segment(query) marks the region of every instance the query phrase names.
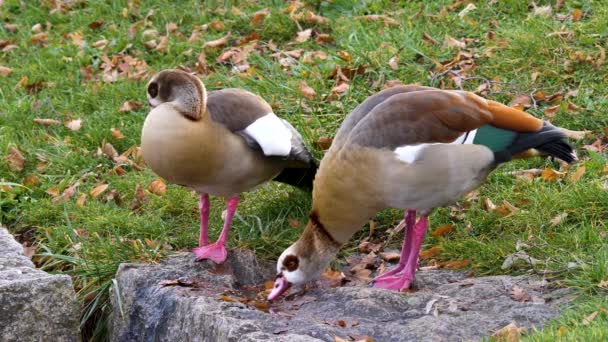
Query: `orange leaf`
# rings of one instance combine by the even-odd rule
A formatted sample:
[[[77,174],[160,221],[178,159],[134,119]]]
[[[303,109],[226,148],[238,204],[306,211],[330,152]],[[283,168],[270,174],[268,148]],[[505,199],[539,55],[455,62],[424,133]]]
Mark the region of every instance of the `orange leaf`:
[[[105,191],[106,191],[109,185],[110,184],[103,184],[99,185],[90,191],[90,196],[95,199],[96,198]]]
[[[33,175],[28,175],[30,176],[27,176],[23,179],[22,184],[27,187],[32,187],[36,185],[39,181],[37,176]]]
[[[428,259],[433,257],[437,255],[442,251],[442,247],[438,246],[434,246],[430,248],[422,251],[421,251],[419,255],[421,259]]]
[[[87,196],[85,193],[82,193],[79,197],[76,202],[76,205],[79,207],[83,207],[85,203]]]
[[[23,155],[19,149],[13,146],[9,148],[9,153],[6,157],[6,160],[8,163],[10,170],[17,172],[22,171],[24,168],[26,160]]]
[[[440,263],[440,266],[444,268],[451,269],[455,269],[462,268],[470,264],[470,260],[466,259],[464,260],[454,260]]]
[[[431,234],[432,236],[436,237],[440,236],[444,236],[456,228],[454,226],[450,224],[446,224],[435,229]]]
[[[119,130],[115,128],[111,128],[111,133],[114,138],[119,140],[124,138],[124,136]]]
[[[270,16],[270,12],[267,7],[263,9],[258,11],[253,14],[252,18],[250,23],[252,27],[258,26],[263,23],[266,17]]]
[[[587,169],[583,166],[579,167],[578,167],[575,173],[571,176],[569,180],[573,183],[579,181],[581,177],[582,177],[586,170]]]
[[[60,190],[58,188],[54,187],[52,188],[50,188],[45,191],[48,194],[54,197],[59,196],[60,192]]]
[[[582,18],[583,12],[581,9],[574,9],[572,12],[572,21],[574,22],[578,21]]]
[[[546,181],[555,181],[564,177],[565,173],[557,171],[551,168],[545,168],[541,174],[541,178]]]
[[[150,183],[151,184],[147,187],[150,192],[155,194],[159,196],[163,196],[166,192],[166,185],[164,181],[160,179],[157,179]]]

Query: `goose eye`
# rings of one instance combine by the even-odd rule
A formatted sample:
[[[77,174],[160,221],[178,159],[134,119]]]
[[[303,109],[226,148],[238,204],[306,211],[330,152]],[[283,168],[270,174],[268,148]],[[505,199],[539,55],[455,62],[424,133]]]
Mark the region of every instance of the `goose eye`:
[[[148,94],[149,94],[151,98],[155,98],[158,94],[158,84],[154,82],[148,86]]]

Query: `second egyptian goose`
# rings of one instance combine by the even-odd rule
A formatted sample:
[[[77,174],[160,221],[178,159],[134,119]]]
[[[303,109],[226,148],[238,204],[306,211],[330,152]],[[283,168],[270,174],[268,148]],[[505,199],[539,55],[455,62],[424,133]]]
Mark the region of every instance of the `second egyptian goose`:
[[[200,193],[200,228],[199,247],[193,250],[198,259],[209,259],[220,264],[228,257],[225,246],[231,222],[239,200],[239,193],[251,190],[272,179],[310,190],[317,167],[313,158],[306,148],[299,133],[288,123],[275,115],[268,103],[258,96],[240,89],[224,89],[207,93],[204,85],[199,78],[180,70],[164,70],[152,77],[147,86],[147,97],[152,109],[146,118],[142,129],[141,146],[144,159],[154,172],[170,182],[191,188]],[[227,214],[222,232],[216,243],[210,245],[208,237],[209,195],[227,197]]]
[[[312,210],[306,227],[300,238],[282,253],[277,264],[277,278],[269,299],[275,299],[293,284],[302,284],[318,278],[342,245],[347,241],[377,212],[386,208],[405,208],[406,231],[400,261],[396,268],[374,279],[374,286],[387,289],[400,290],[408,288],[413,280],[417,266],[419,251],[428,226],[428,216],[434,208],[451,204],[480,185],[493,169],[514,157],[545,154],[570,162],[576,159],[573,149],[563,140],[564,136],[557,128],[526,113],[464,91],[440,90],[433,88],[410,85],[390,88],[370,97],[351,112],[342,124],[331,147],[321,162],[314,182]],[[417,211],[422,217],[416,222]]]

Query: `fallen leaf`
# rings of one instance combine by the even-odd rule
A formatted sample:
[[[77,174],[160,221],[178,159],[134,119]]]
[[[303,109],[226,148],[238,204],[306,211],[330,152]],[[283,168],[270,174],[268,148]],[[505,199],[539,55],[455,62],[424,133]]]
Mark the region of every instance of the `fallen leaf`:
[[[511,107],[514,107],[520,105],[526,108],[531,107],[532,103],[530,96],[525,94],[521,94],[514,98],[510,104]]]
[[[382,21],[386,26],[391,25],[400,25],[399,21],[389,17],[385,15],[365,15],[363,16],[359,16],[354,18],[357,19],[369,21]]]
[[[227,44],[228,40],[231,36],[231,32],[228,32],[226,35],[218,39],[206,42],[203,46],[203,48],[212,48],[212,49],[221,47]]]
[[[111,133],[114,138],[118,140],[123,139],[124,137],[124,136],[121,132],[121,131],[115,128],[111,128]]]
[[[399,68],[399,64],[398,66],[399,61],[399,57],[395,56],[391,58],[388,63],[392,70],[398,70]]]
[[[147,187],[150,192],[155,194],[159,196],[163,196],[166,192],[166,185],[164,181],[160,179],[157,179],[150,183],[151,184]]]
[[[300,43],[305,42],[311,38],[312,33],[312,29],[308,29],[301,31],[297,32],[297,36],[295,40],[295,41]]]
[[[501,204],[496,207],[496,211],[500,217],[508,217],[520,210],[517,208],[509,202],[505,200],[503,200]]]
[[[320,137],[312,144],[316,147],[315,148],[323,150],[328,150],[330,147],[333,140],[332,138],[328,137]]]
[[[557,215],[552,219],[550,221],[552,227],[555,226],[556,226],[562,222],[568,215],[568,214],[564,212]]]
[[[66,123],[65,122],[65,127],[73,131],[79,131],[82,125],[82,120],[80,119],[74,119],[76,120],[72,120]]]
[[[595,319],[599,312],[597,311],[594,312],[587,316],[583,319],[582,324],[586,326],[588,325]]]
[[[39,180],[37,176],[33,175],[28,175],[23,179],[22,184],[27,187],[31,187],[29,188],[36,186],[39,182]]]
[[[419,255],[420,259],[429,259],[437,255],[442,251],[442,247],[438,246],[434,246],[430,248],[422,251],[421,251]]]
[[[33,34],[30,38],[30,42],[40,47],[43,47],[48,41],[48,34],[45,32],[41,32],[39,33]]]
[[[306,21],[310,23],[314,23],[316,24],[323,25],[329,22],[329,19],[315,14],[312,12],[310,11],[306,13]]]
[[[577,8],[572,10],[572,21],[575,22],[579,21],[582,18],[583,12],[582,10]]]
[[[84,193],[82,193],[77,200],[76,203],[77,206],[83,208],[87,197],[88,196]]]
[[[380,258],[388,262],[398,262],[400,259],[400,253],[396,252],[381,252],[377,254]]]
[[[526,329],[522,328],[518,328],[515,323],[511,323],[506,326],[500,329],[493,334],[492,337],[496,337],[502,341],[511,342],[518,342],[520,338],[521,333]]]
[[[455,269],[462,268],[470,264],[470,260],[466,259],[464,260],[454,260],[445,262],[441,262],[439,265],[443,268],[451,269]]]
[[[2,66],[0,66],[0,75],[3,76],[9,76],[13,71],[13,69],[8,67]]]
[[[579,166],[573,175],[569,178],[569,181],[573,183],[578,182],[584,174],[586,170],[585,166]]]
[[[359,252],[366,254],[368,254],[374,252],[374,253],[378,251],[382,246],[382,244],[371,243],[371,242],[363,240],[359,244],[358,248]]]
[[[320,33],[315,36],[315,41],[319,44],[329,43],[334,41],[334,39],[328,34]]]
[[[456,47],[460,49],[464,48],[466,47],[466,43],[463,42],[452,37],[448,35],[446,35],[444,41],[443,47],[445,48]]]
[[[96,198],[105,191],[106,191],[109,185],[110,184],[100,184],[90,191],[89,195],[93,198],[95,199]]]
[[[343,82],[333,87],[331,91],[336,94],[341,94],[347,91],[350,87],[346,82]]]
[[[561,127],[557,127],[561,132],[565,134],[568,138],[576,140],[580,140],[586,137],[587,136],[591,135],[592,132],[588,130],[580,131],[571,130]]]
[[[431,44],[432,45],[436,45],[440,43],[431,36],[431,35],[426,32],[424,32],[423,35],[423,40]]]
[[[530,294],[525,291],[524,289],[517,285],[514,285],[511,290],[510,292],[510,296],[513,300],[523,302],[529,301],[531,298]]]
[[[36,118],[35,117],[34,122],[40,124],[47,126],[59,124],[62,123],[59,121],[54,119],[40,118]]]
[[[541,178],[546,181],[556,181],[559,179],[563,178],[565,175],[565,173],[557,171],[551,168],[547,168],[543,170],[541,174]]]
[[[9,152],[8,154],[5,158],[11,171],[18,172],[23,170],[26,162],[26,160],[21,152],[17,147],[12,146],[9,148]]]
[[[350,341],[337,336],[334,336],[334,342],[347,342]]]
[[[153,48],[157,51],[163,53],[167,52],[168,48],[169,42],[168,36],[161,36],[159,41],[157,45]]]
[[[545,115],[550,118],[555,116],[556,113],[560,110],[561,106],[561,104],[560,104],[553,106],[549,107],[544,110]]]
[[[119,110],[119,112],[128,112],[136,110],[142,107],[143,106],[139,103],[132,101],[125,101],[122,105]]]
[[[493,203],[491,199],[486,197],[483,202],[483,207],[484,205],[485,210],[490,212],[496,210],[497,206]]]
[[[337,287],[342,285],[345,279],[345,277],[343,273],[339,271],[333,271],[329,269],[326,269],[321,275],[320,283],[321,282],[327,284],[328,287]]]
[[[100,19],[97,19],[89,24],[89,27],[94,30],[96,30],[102,27],[104,23],[104,20]]]
[[[122,198],[120,195],[117,190],[113,189],[109,191],[109,192],[106,196],[106,201],[108,201],[112,200],[118,205],[120,205],[122,202]]]
[[[288,219],[288,223],[292,228],[296,228],[296,229],[301,227],[302,225],[302,224],[299,220],[295,219]]]
[[[458,17],[459,17],[462,19],[470,12],[475,9],[477,8],[473,3],[469,3],[462,11],[458,13]]]
[[[534,8],[533,9],[533,13],[535,16],[550,17],[552,14],[552,8],[550,5],[542,6],[535,6],[537,5],[533,3]]]
[[[218,300],[228,302],[240,302],[239,300],[227,295],[223,295],[219,297]]]
[[[353,58],[352,57],[350,53],[346,51],[342,50],[341,50],[337,52],[338,57],[339,57],[344,60],[348,62],[349,61]]]
[[[598,283],[598,287],[603,288],[608,288],[608,280],[603,280]]]
[[[178,29],[178,25],[174,22],[170,22],[165,25],[167,34],[174,34]]]
[[[603,65],[603,64],[606,59],[606,54],[605,49],[601,46],[597,45],[598,49],[600,50],[599,55],[596,60],[594,64],[598,68]]]
[[[76,192],[77,187],[81,184],[77,181],[76,183],[66,188],[62,193],[62,200],[65,201],[69,201],[73,196]]]
[[[264,9],[258,11],[253,14],[250,23],[252,27],[254,27],[258,26],[263,23],[266,17],[270,16],[270,12],[268,8],[264,8]]]
[[[59,196],[60,192],[59,188],[53,187],[48,189],[44,192],[54,197]]]
[[[446,224],[435,229],[431,234],[433,237],[444,236],[455,229],[455,226],[450,224]]]
[[[137,184],[136,186],[134,198],[130,206],[130,207],[132,211],[136,211],[138,210],[142,207],[145,202],[147,198],[147,196],[143,188],[140,184]]]
[[[74,32],[72,33],[68,33],[66,36],[71,40],[72,44],[77,46],[81,48],[84,43],[84,40],[82,34],[78,32]]]
[[[303,97],[304,97],[311,100],[315,98],[316,94],[315,90],[309,86],[307,85],[305,81],[300,81],[299,83],[300,91]]]
[[[223,22],[219,20],[216,20],[209,22],[209,24],[208,24],[210,28],[216,31],[223,31],[225,28],[225,26]]]

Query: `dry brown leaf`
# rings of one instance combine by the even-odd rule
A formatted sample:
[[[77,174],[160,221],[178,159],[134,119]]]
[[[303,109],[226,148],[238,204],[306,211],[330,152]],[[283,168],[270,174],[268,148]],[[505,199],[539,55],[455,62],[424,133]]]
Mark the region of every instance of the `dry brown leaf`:
[[[343,273],[339,271],[333,271],[329,269],[327,269],[321,274],[321,278],[320,282],[325,283],[330,287],[336,287],[341,286],[345,279],[345,277]]]
[[[520,105],[526,108],[530,107],[532,104],[532,102],[529,96],[525,94],[521,94],[514,98],[510,104],[511,107],[516,107],[514,106]]]
[[[71,40],[72,44],[77,46],[81,48],[84,43],[84,40],[82,34],[78,32],[74,32],[72,33],[68,33],[66,36]]]
[[[431,36],[431,35],[426,32],[424,32],[423,35],[423,40],[431,44],[432,45],[436,45],[440,43]]]
[[[227,44],[228,40],[231,36],[231,32],[228,32],[226,35],[218,39],[211,41],[206,42],[203,46],[203,48],[213,48],[211,49],[222,47]]]
[[[496,211],[499,216],[503,217],[507,217],[512,215],[516,213],[519,209],[506,200],[503,200],[501,204],[496,207]]]
[[[579,166],[573,175],[572,173],[572,175],[569,179],[570,182],[574,183],[579,181],[586,171],[586,167],[584,166],[580,166],[580,168]]]
[[[608,280],[603,280],[598,283],[598,287],[603,288],[608,288]]]
[[[587,316],[583,319],[582,324],[586,326],[590,324],[595,319],[599,312],[597,311],[594,312]]]
[[[23,170],[26,162],[26,160],[22,153],[17,147],[12,146],[9,148],[9,152],[8,154],[5,158],[11,171],[18,172]]]
[[[477,8],[473,3],[469,3],[462,11],[458,13],[458,17],[459,17],[462,19],[470,12],[475,9]]]
[[[88,196],[84,193],[82,193],[77,200],[76,203],[77,206],[83,208],[87,197]]]
[[[137,184],[136,186],[134,198],[130,206],[131,210],[136,211],[140,209],[143,205],[145,202],[147,198],[147,196],[143,188],[140,184]]]
[[[564,212],[557,215],[552,219],[550,221],[552,227],[555,226],[556,226],[562,222],[568,215],[568,214]]]
[[[514,286],[511,289],[511,294],[510,292],[511,299],[515,300],[519,302],[526,302],[531,300],[532,298],[528,292],[522,288],[516,285],[512,285]]]
[[[466,259],[464,260],[454,260],[440,263],[439,265],[443,268],[452,269],[457,269],[462,268],[470,264],[470,260]]]
[[[65,122],[65,127],[73,131],[77,131],[81,129],[82,124],[82,120],[80,119],[74,119],[76,120],[72,120],[66,123]]]
[[[362,240],[359,244],[358,248],[359,252],[367,254],[374,252],[374,253],[378,251],[382,246],[382,244],[380,243],[372,243],[368,241]]]
[[[421,251],[419,255],[420,259],[429,259],[437,255],[442,251],[442,247],[438,246],[434,246],[430,248],[422,251]]]
[[[582,18],[583,12],[582,10],[577,8],[578,9],[573,9],[572,12],[571,17],[572,15],[572,21],[575,22],[579,21]]]
[[[386,26],[391,25],[399,25],[400,23],[399,21],[389,17],[385,15],[365,15],[363,16],[359,16],[354,18],[357,19],[369,21],[382,21]]]
[[[105,155],[107,158],[112,159],[113,159],[118,156],[118,152],[116,150],[113,146],[113,145],[109,143],[105,143],[102,149],[101,150],[101,154]]]
[[[303,97],[304,97],[311,100],[315,98],[316,94],[315,90],[309,86],[307,85],[305,81],[300,81],[299,84],[300,91]]]
[[[444,41],[443,47],[446,48],[455,47],[460,48],[464,48],[466,47],[466,43],[456,39],[448,35],[446,35]]]
[[[601,46],[597,45],[598,49],[600,50],[599,55],[594,63],[597,68],[598,66],[598,68],[603,65],[603,64],[606,59],[606,54],[605,49]]]
[[[446,224],[435,229],[431,234],[432,236],[436,237],[440,236],[444,236],[455,229],[455,226],[450,224]]]
[[[163,196],[166,192],[166,185],[164,181],[160,179],[157,179],[150,183],[151,184],[147,187],[150,192],[159,196]]]
[[[114,138],[118,140],[123,139],[124,137],[124,136],[121,132],[121,131],[115,128],[111,128],[111,133]]]
[[[301,31],[297,32],[297,36],[295,40],[295,41],[300,43],[305,42],[311,38],[312,33],[312,29],[308,29]]]
[[[544,112],[546,116],[550,118],[555,116],[556,113],[560,110],[561,106],[561,104],[557,104],[559,105],[552,106],[547,108],[545,108]]]
[[[0,66],[0,75],[3,76],[9,76],[13,71],[13,69],[8,67],[2,66]]]
[[[59,196],[60,192],[60,190],[58,188],[54,187],[47,189],[45,192],[50,195],[54,197]]]
[[[215,21],[211,21],[208,25],[211,29],[218,31],[223,31],[225,28],[225,26],[223,22],[219,20],[213,20]]]
[[[320,137],[312,144],[316,147],[315,148],[323,150],[328,150],[330,147],[333,140],[331,137]]]
[[[169,41],[168,36],[161,36],[160,39],[159,43],[153,48],[157,51],[163,53],[167,52]]]
[[[125,101],[122,105],[119,110],[119,112],[128,112],[136,110],[142,107],[143,106],[139,103],[132,101]]]
[[[395,70],[395,71],[399,69],[399,57],[395,56],[393,56],[389,61],[388,63],[391,68],[391,69]]]
[[[557,181],[558,179],[562,179],[565,175],[565,173],[557,171],[551,168],[545,168],[541,174],[541,178],[546,181]]]
[[[567,102],[567,106],[566,111],[568,112],[572,112],[577,111],[581,108],[573,103],[568,99]]]
[[[15,33],[18,30],[19,26],[15,24],[8,24],[8,23],[4,25],[4,28],[11,33]]]
[[[45,46],[48,41],[48,34],[45,32],[41,32],[39,33],[33,34],[30,38],[30,42],[40,47]]]
[[[496,210],[497,206],[494,204],[490,198],[485,198],[483,202],[483,205],[486,211],[492,211]]]
[[[174,22],[170,22],[166,24],[166,30],[167,34],[171,34],[175,33],[178,29],[178,25]]]
[[[400,253],[396,252],[381,252],[377,254],[379,255],[378,256],[385,261],[390,262],[398,262],[400,259]]]
[[[315,42],[317,42],[319,44],[329,43],[334,41],[334,40],[329,34],[321,33],[320,33],[315,36]]]
[[[90,191],[89,195],[93,198],[95,199],[96,198],[101,194],[106,191],[109,185],[110,184],[100,184]]]
[[[323,25],[329,22],[329,19],[321,16],[317,15],[310,11],[308,11],[305,18],[307,22],[316,24]]]
[[[57,120],[53,119],[43,118],[36,118],[35,117],[34,122],[40,124],[47,126],[60,124],[61,122]]]
[[[345,82],[341,82],[343,83],[340,83],[334,87],[333,87],[331,91],[336,94],[341,94],[345,92],[349,89],[349,85]]]
[[[524,331],[524,328],[519,328],[513,323],[511,323],[506,326],[500,329],[493,334],[492,337],[496,337],[502,341],[511,342],[519,342],[521,333]]]
[[[39,180],[37,176],[33,175],[29,175],[23,178],[22,184],[27,187],[31,187],[29,188],[36,186],[39,182]]]
[[[400,80],[389,80],[385,82],[384,87],[385,89],[392,88],[392,87],[404,85],[402,81]]]
[[[533,4],[534,8],[533,10],[533,14],[536,16],[549,17],[552,15],[552,8],[550,5],[542,6],[536,6],[536,4]]]
[[[113,189],[109,191],[109,192],[106,196],[106,201],[108,201],[112,200],[118,205],[120,205],[122,202],[122,198],[118,192],[117,190]]]
[[[268,8],[264,8],[264,9],[258,11],[253,14],[250,23],[252,27],[254,27],[258,26],[263,23],[266,17],[270,16],[270,12]]]

